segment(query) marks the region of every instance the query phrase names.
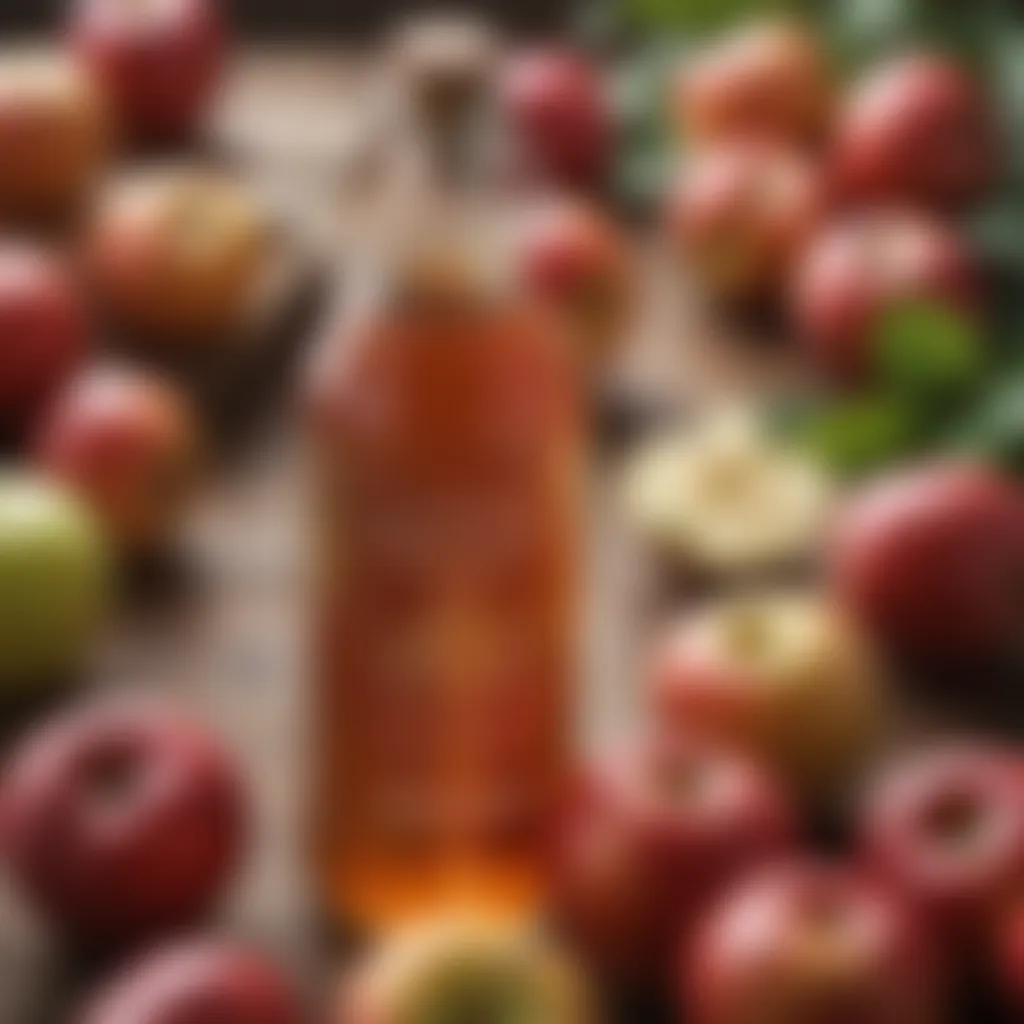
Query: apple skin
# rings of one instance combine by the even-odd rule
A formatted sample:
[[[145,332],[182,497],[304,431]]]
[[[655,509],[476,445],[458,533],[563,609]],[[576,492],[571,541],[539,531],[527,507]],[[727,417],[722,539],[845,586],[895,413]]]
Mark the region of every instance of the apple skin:
[[[21,438],[35,426],[57,394],[83,363],[90,347],[91,332],[83,296],[69,271],[59,259],[44,250],[20,243],[7,242],[0,245],[0,428],[6,434]]]
[[[982,290],[980,272],[962,240],[941,224],[909,213],[884,210],[845,219],[827,226],[809,242],[796,265],[791,286],[791,317],[797,338],[812,364],[825,380],[841,388],[855,388],[869,381],[874,367],[872,345],[885,312],[900,302],[927,301],[948,308],[973,320],[981,316]]]
[[[1008,926],[1003,929],[1000,943],[999,958],[999,969],[1003,992],[1010,1008],[1018,1014],[1024,1014],[1024,910],[1017,910],[1010,919]]]
[[[562,200],[543,205],[526,218],[516,249],[517,270],[521,285],[529,295],[552,308],[566,320],[579,343],[580,361],[584,367],[600,368],[622,342],[631,309],[632,289],[627,244],[613,223],[596,208],[577,201]]]
[[[761,20],[752,23],[702,51],[682,69],[673,85],[671,97],[672,117],[687,137],[703,145],[753,139],[798,146],[819,144],[824,136],[830,112],[832,96],[831,76],[821,41],[803,24],[780,20]]]
[[[208,913],[238,866],[248,834],[248,803],[238,771],[218,741],[190,717],[153,703],[110,703],[71,711],[40,726],[14,754],[5,785],[5,846],[13,875],[32,904],[70,939],[120,949],[191,925]]]
[[[1024,893],[1024,757],[1017,751],[976,743],[961,742],[910,755],[883,773],[866,799],[861,826],[861,843],[865,862],[877,875],[900,892],[952,949],[976,955],[978,949],[989,946],[1008,907]]]
[[[199,130],[221,78],[226,54],[227,33],[217,4],[209,0],[78,0],[72,6],[67,30],[72,50],[104,90],[122,134],[133,142],[145,144],[175,142],[189,138]]]
[[[999,662],[1012,654],[1019,641],[1022,618],[1016,581],[1024,571],[1024,493],[1016,482],[993,467],[968,461],[943,461],[893,472],[873,481],[849,499],[830,543],[830,575],[835,595],[883,649],[898,658],[923,665],[961,667]]]
[[[852,91],[838,121],[831,166],[839,192],[854,203],[899,202],[939,211],[958,211],[981,197],[994,182],[1001,161],[992,108],[978,81],[954,61],[938,55],[911,54],[886,63],[868,73]]]
[[[800,155],[780,149],[748,145],[733,145],[699,152],[686,167],[667,198],[666,227],[669,240],[699,284],[715,298],[733,304],[771,301],[780,296],[792,265],[809,237],[815,232],[828,204],[817,168]]]
[[[761,769],[696,737],[658,733],[585,764],[568,788],[553,833],[549,895],[555,921],[595,972],[628,986],[663,979],[674,940],[690,931],[714,897],[742,873],[789,851],[796,838],[795,816],[783,791]]]
[[[936,1024],[943,1019],[940,957],[931,946],[928,932],[897,897],[853,870],[805,860],[771,867],[738,885],[707,917],[693,943],[683,947],[680,958],[680,1001],[693,1024],[748,1024],[753,1021],[771,1021],[780,1024],[832,1024],[845,1021],[878,1024]]]
[[[71,61],[58,57],[7,57],[0,64],[0,218],[17,226],[55,225],[60,219],[77,212],[90,195],[93,186],[105,164],[109,139],[107,111],[93,83]]]
[[[88,373],[65,391],[43,425],[36,445],[36,463],[42,471],[73,489],[92,509],[110,537],[125,553],[156,551],[168,541],[196,486],[200,444],[194,414],[183,393],[156,377],[118,367],[104,368]]]
[[[0,474],[0,699],[21,700],[37,688],[57,681],[79,668],[95,642],[108,613],[112,586],[108,552],[96,523],[81,504],[64,489],[26,475]]]
[[[763,763],[810,804],[826,801],[848,786],[871,754],[883,729],[885,705],[881,675],[870,647],[850,619],[823,598],[799,593],[767,593],[761,596],[732,599],[672,623],[655,649],[649,675],[653,715],[668,728],[698,731]]]
[[[527,170],[543,179],[570,189],[587,189],[601,184],[608,172],[613,150],[615,133],[610,105],[599,73],[584,57],[571,51],[549,47],[523,50],[510,55],[501,71],[499,86],[500,101],[516,150],[515,157],[525,163]]]
[[[204,342],[215,342],[237,332],[252,308],[268,258],[268,225],[262,205],[245,186],[213,172],[182,168],[174,168],[136,175],[111,187],[103,197],[87,233],[84,262],[101,311],[132,336],[178,350]]]
[[[96,993],[74,1019],[76,1024],[209,1024],[214,1021],[230,1024],[301,1024],[305,1019],[295,987],[276,965],[252,950],[222,942],[208,940],[174,944],[153,950],[130,965]]]

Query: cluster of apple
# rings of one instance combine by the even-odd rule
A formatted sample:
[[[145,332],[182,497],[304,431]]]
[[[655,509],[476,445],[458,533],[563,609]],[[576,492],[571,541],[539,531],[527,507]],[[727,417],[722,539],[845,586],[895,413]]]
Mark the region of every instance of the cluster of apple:
[[[998,177],[1001,156],[995,118],[980,81],[952,58],[924,51],[896,55],[869,69],[840,95],[823,46],[806,26],[783,22],[755,23],[726,37],[686,64],[673,89],[673,117],[693,150],[668,200],[668,231],[695,277],[710,294],[731,304],[782,304],[810,362],[832,385],[851,386],[871,374],[879,320],[895,304],[909,300],[932,300],[971,319],[980,315],[983,295],[979,271],[955,224],[956,217],[986,195]]]

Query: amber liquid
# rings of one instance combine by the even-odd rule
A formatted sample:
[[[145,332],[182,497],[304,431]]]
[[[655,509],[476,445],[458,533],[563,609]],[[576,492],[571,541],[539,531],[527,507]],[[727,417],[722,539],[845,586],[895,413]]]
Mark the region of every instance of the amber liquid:
[[[574,380],[559,336],[533,313],[504,304],[470,302],[383,312],[338,338],[337,359],[325,359],[317,386],[316,454],[319,500],[315,671],[316,787],[315,844],[317,874],[330,911],[343,923],[371,933],[456,908],[514,918],[533,914],[539,903],[545,826],[570,746],[570,706],[576,649],[579,432]]]

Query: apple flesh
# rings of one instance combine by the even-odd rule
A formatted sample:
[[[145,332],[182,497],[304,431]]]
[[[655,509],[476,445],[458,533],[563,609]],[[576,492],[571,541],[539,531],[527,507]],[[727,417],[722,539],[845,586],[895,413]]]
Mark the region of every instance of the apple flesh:
[[[139,175],[109,190],[89,229],[86,250],[88,272],[102,310],[118,324],[138,336],[180,346],[201,340],[215,340],[240,329],[257,298],[268,256],[268,233],[263,207],[245,186],[213,173],[183,169]]]
[[[801,861],[773,867],[739,885],[707,918],[695,941],[681,951],[681,1004],[692,1024],[746,1024],[771,1021],[780,1024],[831,1024],[835,1022],[871,1022],[875,1024],[935,1024],[942,1019],[941,973],[926,929],[900,901],[882,887],[851,870]]]
[[[565,319],[578,342],[580,361],[584,367],[597,368],[604,364],[623,339],[631,306],[631,284],[626,243],[613,224],[596,209],[578,202],[557,201],[539,208],[526,220],[517,249],[517,266],[520,282],[526,293],[552,308]]]
[[[555,826],[551,860],[550,897],[556,921],[595,971],[626,985],[660,980],[669,966],[667,957],[677,937],[689,932],[714,897],[743,872],[788,850],[795,837],[794,816],[785,796],[771,778],[747,762],[698,738],[658,735],[586,765],[568,791]]]
[[[650,676],[654,715],[669,728],[697,730],[762,762],[812,803],[829,798],[849,783],[865,762],[881,732],[884,706],[878,670],[863,638],[848,618],[821,598],[792,593],[771,593],[732,599],[673,624],[655,650]]]
[[[78,1024],[211,1024],[215,1021],[233,1024],[299,1024],[306,1019],[294,987],[274,963],[255,951],[221,942],[203,941],[165,946],[137,960],[98,992],[75,1019]]]
[[[105,545],[96,524],[83,506],[63,489],[24,475],[0,475],[0,696],[17,699],[28,695],[29,689],[51,683],[80,668],[92,648],[109,609],[110,573]]]
[[[614,143],[613,119],[603,84],[597,70],[578,54],[555,48],[525,50],[512,54],[502,70],[499,88],[502,107],[513,141],[516,157],[529,172],[545,180],[572,189],[585,189],[601,184],[609,169]]]
[[[237,770],[220,743],[193,719],[158,705],[110,703],[70,712],[45,724],[27,738],[10,763],[5,792],[5,843],[13,875],[31,903],[53,924],[74,940],[119,948],[193,924],[209,910],[231,878],[243,850],[247,828],[246,800]]]
[[[71,11],[68,33],[74,53],[102,87],[123,134],[136,143],[179,141],[195,134],[200,128],[220,80],[225,59],[226,33],[219,9],[213,0],[77,0]]]
[[[671,101],[673,117],[687,137],[702,144],[757,139],[797,146],[820,143],[824,135],[831,106],[832,81],[822,43],[804,24],[779,20],[765,20],[752,23],[708,47],[683,68],[673,87]]]
[[[170,538],[195,487],[199,454],[198,427],[183,393],[158,378],[120,368],[103,368],[80,379],[63,394],[43,426],[36,448],[36,463],[46,474],[67,484],[89,504],[109,536],[126,553],[158,550]]]
[[[819,175],[813,165],[801,156],[780,149],[734,145],[702,152],[687,166],[668,198],[666,221],[669,240],[699,284],[716,299],[734,303],[766,302],[777,298],[800,249],[815,230],[826,206]]]
[[[944,56],[917,54],[896,59],[871,71],[853,90],[838,122],[833,157],[833,171],[839,191],[853,202],[901,202],[941,211],[958,210],[981,197],[994,181],[1000,161],[991,105],[978,82],[960,65]]]
[[[1003,914],[1024,891],[1024,757],[1019,752],[976,744],[960,744],[911,755],[884,774],[867,800],[862,825],[862,841],[865,859],[874,871],[901,892],[953,947],[976,953],[978,948],[991,942]]]
[[[1024,573],[1024,493],[1016,482],[994,468],[978,463],[956,461],[938,463],[892,473],[871,483],[852,497],[839,523],[831,547],[831,578],[839,600],[885,650],[903,659],[926,665],[962,666],[1000,661],[1011,655],[1019,643],[1024,611],[1021,607],[1018,582]]]
[[[884,315],[900,303],[930,302],[973,320],[979,315],[981,300],[980,274],[963,241],[946,227],[917,215],[884,211],[850,218],[828,226],[809,243],[795,267],[791,296],[791,313],[795,332],[811,363],[826,380],[841,387],[855,387],[869,380],[876,365],[875,346]]]
[[[106,113],[101,99],[90,80],[70,62],[56,57],[6,57],[0,61],[0,219],[18,224],[50,223],[75,212],[85,203],[105,161],[108,137]]]
[[[36,425],[58,393],[85,359],[90,342],[90,330],[83,297],[67,268],[55,257],[44,250],[8,241],[0,246],[0,430],[13,437],[22,437]]]

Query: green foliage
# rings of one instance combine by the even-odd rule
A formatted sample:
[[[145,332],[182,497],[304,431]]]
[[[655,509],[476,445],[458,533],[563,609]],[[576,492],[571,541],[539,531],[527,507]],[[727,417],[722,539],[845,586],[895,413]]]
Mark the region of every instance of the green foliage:
[[[716,30],[740,20],[754,16],[797,11],[807,8],[806,0],[622,0],[630,23],[640,28],[683,32],[695,34]]]
[[[950,447],[970,452],[997,463],[1015,472],[1024,472],[1024,367],[1016,367],[1014,372],[996,382],[956,428],[949,439]]]

